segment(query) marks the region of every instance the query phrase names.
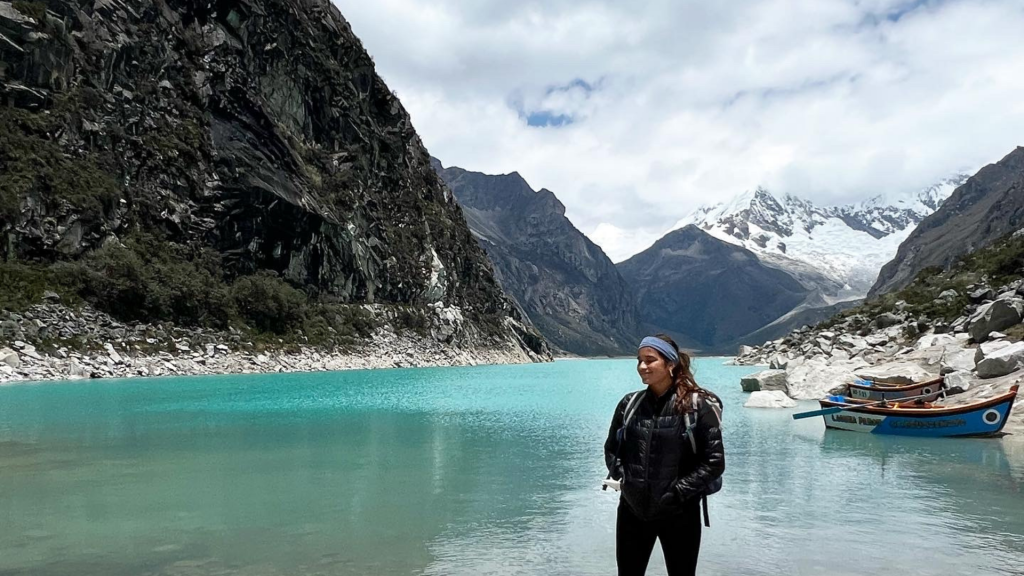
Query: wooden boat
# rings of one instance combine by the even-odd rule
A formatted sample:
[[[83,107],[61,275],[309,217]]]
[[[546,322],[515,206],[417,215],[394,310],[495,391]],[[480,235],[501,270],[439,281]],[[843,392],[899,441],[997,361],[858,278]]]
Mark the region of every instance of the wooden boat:
[[[823,415],[826,428],[880,434],[931,437],[994,436],[1000,433],[1007,421],[1020,385],[1014,385],[1008,392],[992,398],[958,406],[941,406],[921,401],[912,401],[902,404],[895,402],[879,405],[867,401],[833,396],[818,401],[822,409],[839,408],[843,410]]]
[[[925,396],[924,400],[930,402],[938,398],[945,389],[944,380],[941,376],[934,379],[918,383],[903,385],[897,385],[873,382],[868,380],[858,380],[848,385],[848,396],[855,399],[879,401],[877,400],[897,400],[910,397]]]

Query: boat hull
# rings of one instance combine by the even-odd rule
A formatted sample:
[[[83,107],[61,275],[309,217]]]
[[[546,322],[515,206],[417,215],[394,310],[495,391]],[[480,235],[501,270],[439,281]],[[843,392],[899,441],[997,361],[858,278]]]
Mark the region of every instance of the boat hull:
[[[1016,385],[1012,391],[987,401],[963,406],[926,409],[914,408],[899,409],[875,407],[855,407],[836,413],[823,415],[826,428],[878,434],[925,437],[995,436],[1000,434],[1008,419],[1017,391]],[[820,399],[821,408],[828,408],[848,405]]]
[[[848,384],[848,396],[855,399],[876,401],[883,400],[898,400],[903,398],[918,397],[927,402],[935,401],[944,391],[943,380],[939,378],[932,380],[911,385],[889,386],[876,384],[864,385],[854,383]]]

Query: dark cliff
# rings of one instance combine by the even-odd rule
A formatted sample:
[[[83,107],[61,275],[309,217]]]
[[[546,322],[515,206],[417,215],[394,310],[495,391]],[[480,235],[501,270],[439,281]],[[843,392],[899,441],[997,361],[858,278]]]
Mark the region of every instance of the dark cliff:
[[[436,174],[404,108],[375,72],[373,62],[340,13],[328,0],[187,1],[161,0],[76,2],[52,0],[48,2],[0,2],[0,231],[4,263],[39,267],[71,262],[93,262],[95,252],[145,245],[150,251],[172,252],[184,267],[226,283],[270,271],[313,298],[329,302],[459,306],[476,327],[493,336],[508,336],[509,318],[519,315],[502,293],[455,200]]]
[[[937,211],[925,218],[900,246],[894,259],[884,266],[869,293],[870,298],[908,286],[923,269],[935,266],[945,268],[962,256],[989,245],[1007,234],[1024,226],[1024,148],[1019,147],[998,162],[986,166],[956,189]]]
[[[607,256],[565,217],[565,208],[552,192],[545,189],[535,192],[519,174],[487,175],[455,167],[445,168],[435,158],[434,167],[452,190],[462,207],[470,227],[493,263],[499,281],[507,293],[517,301],[534,325],[550,342],[567,351],[586,356],[634,354],[639,330],[636,302],[628,286]]]
[[[618,269],[637,294],[643,321],[653,330],[663,330],[678,339],[679,345],[711,353],[732,353],[735,343],[789,312],[808,298],[810,291],[785,272],[766,266],[750,251],[715,238],[692,224],[667,234],[646,250],[617,265]]]

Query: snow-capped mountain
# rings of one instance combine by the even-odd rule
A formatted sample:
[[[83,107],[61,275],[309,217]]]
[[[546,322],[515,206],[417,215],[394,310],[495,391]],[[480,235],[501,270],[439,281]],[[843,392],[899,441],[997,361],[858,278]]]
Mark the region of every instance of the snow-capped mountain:
[[[742,246],[756,253],[765,264],[785,270],[809,287],[819,288],[824,299],[832,302],[864,297],[876,278],[882,266],[892,259],[898,248],[920,221],[936,210],[968,176],[957,174],[915,194],[889,197],[877,196],[856,204],[820,208],[811,202],[787,194],[778,199],[763,187],[741,194],[729,202],[700,207],[676,224],[674,230],[692,224],[722,240]]]

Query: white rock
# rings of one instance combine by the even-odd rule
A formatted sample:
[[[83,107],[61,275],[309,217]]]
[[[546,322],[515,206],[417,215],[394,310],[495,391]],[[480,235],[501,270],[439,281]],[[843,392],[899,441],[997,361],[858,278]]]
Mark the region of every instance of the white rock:
[[[1024,367],[1024,342],[1017,342],[985,356],[977,365],[976,369],[979,377],[984,378],[991,378],[1005,375],[1020,369]]]
[[[889,342],[890,338],[886,334],[882,333],[875,333],[866,337],[865,341],[868,345],[873,347],[878,346],[883,346]]]
[[[795,399],[817,399],[822,397],[830,390],[840,385],[847,384],[855,379],[854,369],[865,366],[862,362],[837,363],[830,365],[819,359],[813,359],[796,366],[791,365],[787,370],[788,394]]]
[[[947,349],[946,354],[942,357],[940,369],[943,368],[952,369],[955,371],[964,371],[969,372],[974,369],[976,364],[975,358],[975,350],[971,349],[967,349],[951,350]]]
[[[919,338],[915,345],[915,349],[919,350],[932,347],[939,346],[957,345],[958,343],[956,338],[947,334],[930,334]]]
[[[123,363],[123,359],[117,351],[116,351],[111,343],[106,343],[104,346],[105,351],[109,357],[115,364],[119,364]]]
[[[866,348],[868,345],[865,339],[847,334],[842,334],[837,341],[838,345],[851,351]]]
[[[30,358],[37,360],[43,360],[42,356],[38,354],[34,346],[26,344],[23,344],[23,349],[21,350],[21,354]]]
[[[1000,340],[996,341],[986,342],[979,345],[975,352],[974,359],[976,364],[982,361],[987,356],[992,354],[999,349],[1006,348],[1012,344],[1009,342]]]
[[[946,388],[951,388],[958,387],[965,391],[969,389],[972,383],[973,375],[967,371],[955,371],[944,376]]]
[[[915,363],[903,362],[889,363],[862,369],[856,371],[857,377],[875,382],[895,384],[907,384],[924,381],[934,378],[938,375],[927,370]]]
[[[13,369],[19,368],[21,362],[20,358],[15,351],[5,347],[6,348],[0,348],[0,363],[8,366]]]
[[[744,407],[751,408],[790,408],[798,406],[797,402],[788,397],[784,392],[776,390],[770,391],[756,391],[751,394]]]
[[[69,368],[69,375],[74,378],[88,378],[91,374],[91,370],[76,361],[71,361]]]
[[[834,361],[845,361],[850,359],[850,354],[846,351],[840,348],[834,348],[831,353],[831,359]]]

